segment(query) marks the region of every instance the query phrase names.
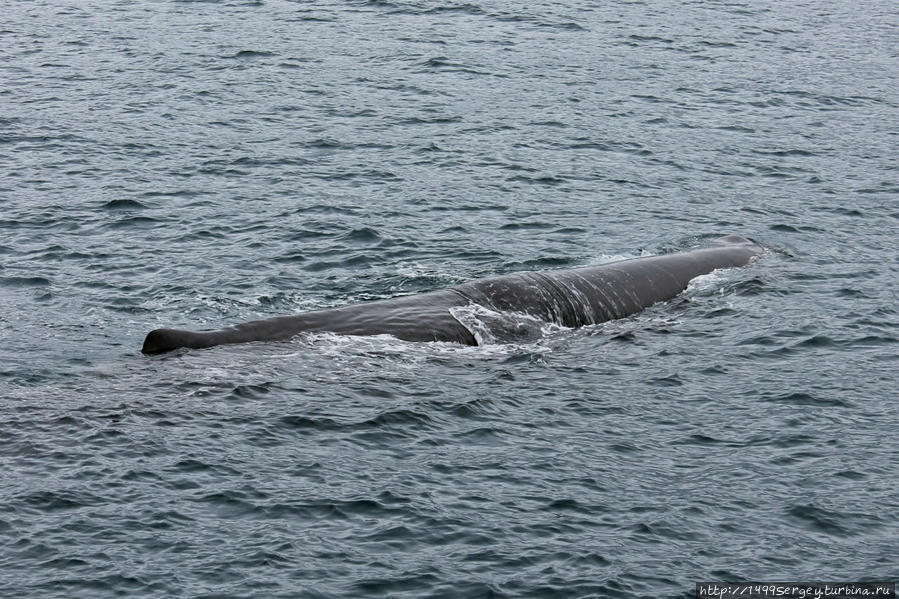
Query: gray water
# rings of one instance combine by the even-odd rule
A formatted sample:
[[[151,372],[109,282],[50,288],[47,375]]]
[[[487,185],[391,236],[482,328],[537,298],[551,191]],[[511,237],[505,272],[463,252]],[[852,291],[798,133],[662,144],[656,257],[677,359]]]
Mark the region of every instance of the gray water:
[[[899,228],[899,18],[893,2],[449,2],[442,0],[347,2],[132,2],[6,2],[0,35],[0,597],[690,597],[697,580],[899,580],[899,452],[896,448]],[[529,323],[529,335],[511,339],[490,333],[527,324],[517,315],[475,315],[489,341],[480,348],[325,335],[148,357],[138,352],[146,331],[161,326],[197,329],[429,290],[499,273],[578,266],[697,247],[720,234],[744,234],[769,248],[750,266],[701,277],[682,296],[624,320],[571,331]]]

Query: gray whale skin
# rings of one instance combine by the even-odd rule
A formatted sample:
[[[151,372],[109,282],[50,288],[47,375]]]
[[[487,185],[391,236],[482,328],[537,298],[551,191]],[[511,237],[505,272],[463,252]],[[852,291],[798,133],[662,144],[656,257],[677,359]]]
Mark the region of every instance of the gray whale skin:
[[[303,332],[329,332],[347,335],[369,335],[388,334],[403,340],[417,342],[438,341],[477,345],[474,335],[450,313],[449,308],[478,304],[492,310],[522,312],[546,321],[572,327],[595,324],[632,315],[658,302],[669,300],[683,291],[692,279],[717,269],[743,266],[763,251],[761,247],[743,237],[729,236],[713,240],[706,248],[670,254],[638,258],[580,268],[516,273],[476,280],[447,289],[250,322],[219,330],[203,332],[156,328],[147,335],[141,351],[146,354],[158,354],[181,348],[204,348],[223,344],[285,340]]]

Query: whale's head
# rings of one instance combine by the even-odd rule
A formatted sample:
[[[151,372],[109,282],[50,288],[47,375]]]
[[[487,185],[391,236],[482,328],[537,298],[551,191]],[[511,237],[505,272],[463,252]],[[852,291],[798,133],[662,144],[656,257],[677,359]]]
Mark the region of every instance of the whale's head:
[[[203,334],[184,330],[166,329],[155,329],[149,333],[146,337],[141,350],[145,354],[158,354],[168,352],[182,347],[197,348],[208,347],[210,344]]]

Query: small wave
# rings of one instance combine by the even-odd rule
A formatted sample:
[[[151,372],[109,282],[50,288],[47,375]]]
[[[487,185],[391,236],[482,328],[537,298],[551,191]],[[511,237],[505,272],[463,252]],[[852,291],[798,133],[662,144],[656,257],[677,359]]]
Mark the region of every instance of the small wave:
[[[851,208],[836,207],[828,210],[835,214],[852,217],[862,217],[866,215],[860,210],[856,208],[849,209]]]
[[[239,470],[220,464],[215,464],[209,463],[193,458],[183,458],[165,470],[172,472],[178,472],[191,474],[206,473],[213,473],[218,475],[237,476],[241,474]]]
[[[193,501],[205,504],[215,513],[217,517],[228,519],[240,519],[250,517],[255,517],[262,513],[262,510],[246,497],[245,493],[238,491],[223,491],[225,492],[212,493],[198,498],[194,498]]]
[[[114,199],[103,204],[102,208],[111,211],[121,211],[145,209],[148,207],[138,201],[130,199]]]
[[[727,286],[724,293],[742,296],[750,296],[759,295],[773,290],[772,286],[766,282],[762,277],[753,277],[748,279],[738,281]]]
[[[819,156],[819,154],[810,150],[794,149],[790,149],[786,150],[753,150],[753,153],[761,155],[779,157],[788,157],[792,156],[811,157]]]
[[[355,229],[341,236],[339,239],[346,242],[357,245],[361,244],[368,245],[377,243],[383,240],[376,230],[368,227]]]
[[[117,312],[132,314],[142,314],[152,312],[152,310],[144,306],[140,305],[141,299],[123,298],[114,298],[103,305],[105,309]]]
[[[264,51],[246,50],[242,50],[233,55],[224,58],[228,58],[242,60],[249,60],[269,57],[276,56],[276,54],[272,52]]]
[[[652,378],[647,380],[647,384],[654,386],[667,387],[682,386],[683,382],[677,374],[674,374],[669,376]]]
[[[303,166],[309,164],[310,161],[299,157],[292,157],[284,156],[268,158],[249,157],[246,156],[231,160],[230,165],[234,166],[255,167],[263,167],[270,166],[274,167],[297,166]]]
[[[271,393],[271,388],[267,385],[261,385],[245,384],[236,386],[228,395],[228,398],[233,399],[262,399]]]
[[[380,413],[376,416],[354,425],[355,428],[371,428],[378,429],[387,428],[404,430],[408,426],[413,426],[420,431],[423,428],[427,428],[435,424],[433,418],[423,411],[410,409],[399,409]]]
[[[884,103],[885,101],[880,99],[867,96],[839,96],[822,94],[800,90],[788,90],[790,91],[774,92],[779,94],[796,100],[796,105],[806,107],[814,105],[819,110],[836,107],[861,107],[867,105]]]
[[[468,65],[450,61],[446,56],[438,56],[427,59],[420,64],[426,71],[435,70],[452,73],[459,73],[483,76],[489,76],[503,78],[508,77],[505,74],[480,70]]]
[[[833,339],[825,335],[814,335],[794,344],[792,347],[799,348],[809,347],[812,348],[823,348],[836,346],[837,344]]]
[[[662,521],[656,521],[654,522],[640,522],[632,526],[631,530],[635,535],[652,539],[656,542],[658,538],[668,538],[680,541],[695,541],[699,539],[700,535],[691,530],[678,529],[668,522]]]
[[[352,435],[358,434],[395,435],[419,434],[423,431],[434,427],[436,423],[432,417],[424,410],[409,408],[399,408],[384,411],[360,420],[342,420],[330,416],[318,415],[290,415],[279,418],[278,422],[280,427],[287,431],[303,432],[310,431],[320,432],[325,431],[336,432],[338,431]],[[376,393],[381,400],[389,399],[379,389]],[[372,389],[360,390],[368,396],[376,390]]]
[[[449,413],[453,416],[465,420],[474,420],[481,421],[499,417],[502,409],[496,400],[489,398],[474,398],[453,406],[448,409]],[[515,379],[507,369],[494,377],[498,384],[506,385],[511,381]]]
[[[294,416],[284,416],[279,419],[279,423],[288,429],[295,430],[311,430],[322,431],[335,430],[341,428],[342,424],[333,418],[321,416],[316,417],[308,416]]]
[[[882,521],[877,516],[866,514],[830,510],[810,504],[800,504],[790,507],[787,511],[788,517],[817,532],[822,532],[842,539],[860,533],[865,529],[882,525]]]
[[[399,121],[399,124],[404,125],[418,125],[422,124],[426,125],[445,124],[450,124],[463,122],[463,118],[460,116],[439,116],[430,118],[412,117]],[[419,151],[444,151],[432,141],[430,145]]]
[[[729,42],[711,41],[703,40],[698,42],[698,45],[707,47],[716,48],[736,48],[737,44]]]
[[[365,266],[382,263],[385,259],[379,256],[363,254],[354,254],[342,260],[334,261],[329,261],[321,260],[309,263],[303,266],[303,270],[310,272],[319,272],[334,269],[356,269]]]
[[[298,251],[292,250],[286,254],[279,256],[275,257],[274,261],[278,263],[288,263],[288,264],[305,262],[307,260],[306,256],[302,253]]]
[[[43,277],[20,277],[15,276],[11,277],[0,277],[0,285],[8,287],[41,287],[50,286],[52,282],[48,279]]]
[[[423,11],[423,13],[428,14],[459,13],[474,15],[484,15],[485,11],[479,6],[468,3],[463,4],[449,4],[432,7]]]
[[[136,217],[129,217],[109,224],[108,227],[112,229],[137,228],[144,228],[152,226],[162,221],[152,217],[141,216]]]
[[[65,510],[72,510],[84,507],[102,504],[104,501],[100,497],[86,492],[66,491],[36,491],[24,497],[20,498],[22,504],[30,508],[44,513]]]
[[[517,222],[504,224],[499,228],[502,230],[543,230],[555,227],[555,223],[549,222],[536,222],[532,221],[530,222]]]
[[[627,39],[632,40],[636,42],[657,42],[668,45],[674,43],[673,39],[650,35],[648,36],[636,34],[630,34]]]
[[[546,175],[537,177],[531,177],[520,175],[509,177],[505,180],[512,182],[516,182],[536,185],[551,186],[556,186],[567,182],[567,179],[559,177]]]
[[[852,407],[850,402],[836,398],[828,397],[824,397],[807,392],[788,392],[763,398],[763,401],[799,406],[836,407]]]

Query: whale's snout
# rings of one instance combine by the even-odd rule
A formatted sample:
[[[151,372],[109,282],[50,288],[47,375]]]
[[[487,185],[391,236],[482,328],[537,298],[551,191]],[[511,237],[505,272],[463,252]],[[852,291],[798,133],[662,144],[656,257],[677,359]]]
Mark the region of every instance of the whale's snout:
[[[167,352],[182,347],[186,346],[190,347],[188,337],[195,335],[193,332],[170,329],[156,329],[148,333],[143,344],[141,351],[145,354],[158,354]]]

